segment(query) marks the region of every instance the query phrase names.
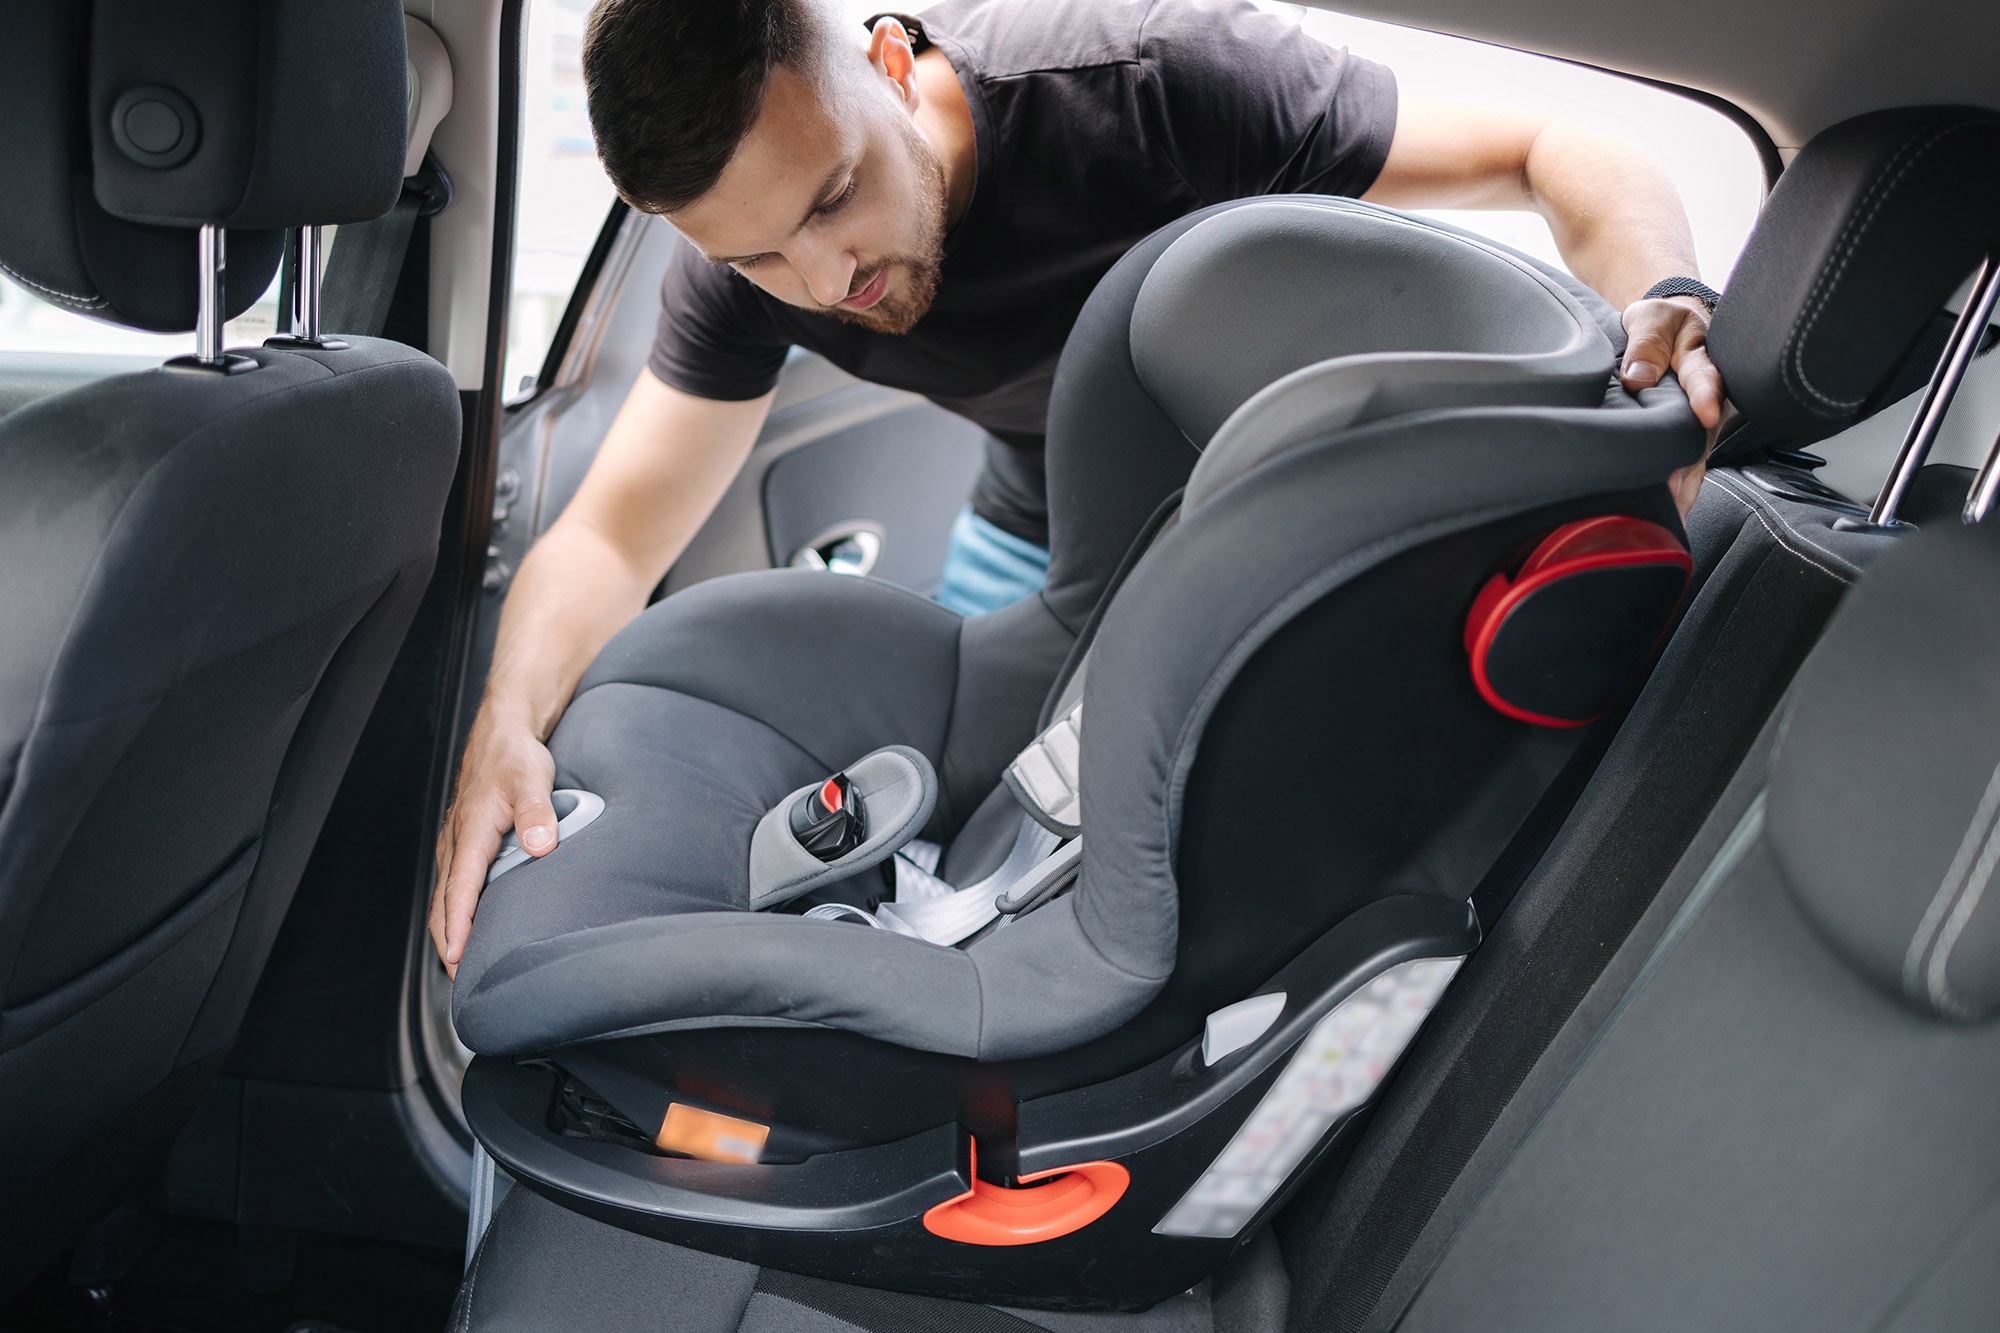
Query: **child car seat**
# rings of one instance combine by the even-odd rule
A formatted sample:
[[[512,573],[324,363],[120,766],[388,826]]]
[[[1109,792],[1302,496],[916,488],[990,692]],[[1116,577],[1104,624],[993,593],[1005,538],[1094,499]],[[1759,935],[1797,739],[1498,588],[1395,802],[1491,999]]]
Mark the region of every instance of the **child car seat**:
[[[1852,503],[1813,510],[1731,472],[1714,477],[1690,521],[1705,582],[1598,770],[1532,875],[1495,920],[1491,879],[1479,896],[1491,929],[1397,1070],[1351,1155],[1286,1210],[1283,1262],[1264,1231],[1209,1284],[1138,1315],[1061,1316],[1064,1328],[1201,1328],[1250,1333],[1290,1326],[1391,1327],[1407,1302],[1441,1326],[1601,1327],[1637,1310],[1663,1324],[1741,1327],[1782,1309],[1810,1326],[1881,1327],[1886,1304],[1903,1301],[1902,1327],[1946,1322],[1938,1298],[1958,1295],[1957,1326],[1984,1327],[1992,1267],[1952,1230],[1991,1181],[1964,1168],[1981,1117],[1945,1116],[1896,1078],[1855,1078],[1855,1060],[1906,1062],[1917,1043],[1936,1048],[1924,1091],[1979,1097],[1985,1029],[1961,1021],[1945,1032],[1925,999],[1941,934],[1925,931],[1918,1014],[1894,1020],[1898,1000],[1819,964],[1822,986],[1804,987],[1779,964],[1850,936],[1854,883],[1895,906],[1898,882],[1919,891],[1892,938],[1902,951],[1963,828],[1907,843],[1909,791],[1929,822],[1936,789],[1971,811],[1988,776],[1977,728],[1955,727],[1946,741],[1911,726],[1930,727],[1991,703],[1981,654],[1956,640],[1989,635],[1993,534],[1959,534],[1874,573],[1803,681],[1782,766],[1789,795],[1770,827],[1789,826],[1801,910],[1835,886],[1824,934],[1783,910],[1763,915],[1785,927],[1747,947],[1738,898],[1770,889],[1719,883],[1708,911],[1728,910],[1681,976],[1638,996],[1647,1025],[1594,1041],[1692,889],[1727,841],[1749,871],[1760,855],[1730,835],[1764,776],[1771,735],[1750,743],[1840,589],[1897,535],[1831,525]],[[1738,329],[1723,369],[1732,382],[1768,384],[1817,285],[1812,272],[1775,298],[1757,277],[1773,262],[1796,275],[1801,248],[1818,274],[1838,268],[1896,296],[1900,314],[1863,299],[1822,313],[1813,334],[1835,346],[1864,327],[1875,349],[1814,377],[1819,391],[1859,402],[1894,373],[1904,345],[1997,233],[2000,199],[1933,193],[1968,164],[1931,155],[1880,198],[1901,147],[1978,113],[1929,109],[1865,117],[1813,141],[1793,166],[1746,251],[1722,313]],[[520,1327],[567,1321],[608,1329],[654,1327],[660,1310],[686,1311],[702,1328],[1034,1329],[1031,1319],[877,1288],[872,1268],[830,1282],[647,1241],[516,1189],[487,1226],[476,1210],[476,1249],[454,1328]],[[1745,1049],[1786,1062],[1831,1040],[1842,1055],[1798,1080],[1779,1115],[1742,1073]],[[1976,905],[1942,969],[1955,994],[1978,986]],[[1730,1116],[1730,1146],[1763,1134],[1765,1151],[1681,1152],[1679,1130],[1705,1127]],[[1866,208],[1879,213],[1864,245],[1835,251],[1840,222]],[[1882,1198],[1922,1222],[1878,1241]],[[1906,861],[1908,846],[1938,866],[1925,880],[1865,860]],[[1577,1053],[1600,1069],[1587,1096],[1570,1091]],[[1884,771],[1863,775],[1828,750],[1873,755]],[[1731,959],[1733,1001],[1716,994],[1717,953]],[[1838,772],[1852,792],[1834,810],[1822,775]],[[1808,1120],[1839,1131],[1804,1145],[1795,1128]],[[1822,419],[1788,440],[1802,444],[1839,426]],[[1565,1128],[1536,1128],[1552,1094]],[[1510,1166],[1524,1134],[1540,1167]],[[1659,1266],[1660,1236],[1678,1237],[1674,1265]],[[1872,971],[1895,991],[1896,960]],[[1746,747],[1755,753],[1716,807]],[[1542,1214],[1524,1242],[1523,1209]],[[1504,1202],[1483,1186],[1500,1170]],[[1665,880],[1664,900],[1634,929]],[[1695,1232],[1727,1243],[1679,1244]]]
[[[1128,254],[1093,295],[1065,352],[1050,413],[1051,588],[1041,599],[968,621],[891,586],[790,570],[718,580],[667,599],[606,646],[551,741],[561,785],[582,791],[556,853],[500,872],[488,887],[454,991],[456,1025],[476,1052],[463,1097],[477,1137],[517,1178],[617,1225],[798,1271],[869,1275],[883,1286],[1036,1305],[1145,1305],[1210,1271],[1381,1079],[1478,936],[1467,898],[1596,715],[1628,685],[1669,625],[1689,564],[1664,476],[1698,457],[1702,434],[1673,385],[1630,398],[1614,385],[1616,314],[1525,260],[1451,231],[1350,201],[1283,197],[1224,206],[1180,222]],[[921,833],[940,859],[896,854]]]

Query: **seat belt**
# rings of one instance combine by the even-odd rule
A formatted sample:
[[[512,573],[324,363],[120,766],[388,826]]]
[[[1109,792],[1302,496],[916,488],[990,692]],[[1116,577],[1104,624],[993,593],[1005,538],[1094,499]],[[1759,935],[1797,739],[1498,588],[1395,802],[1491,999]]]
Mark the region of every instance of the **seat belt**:
[[[384,327],[422,204],[422,196],[405,190],[389,213],[368,222],[338,228],[322,282],[322,327],[329,332],[378,337]]]
[[[453,186],[432,153],[428,151],[416,175],[406,179],[396,204],[386,215],[363,223],[342,225],[335,233],[321,286],[321,324],[329,332],[375,337],[383,334],[418,221],[440,214],[452,202]]]
[[[1000,917],[1020,917],[1058,896],[1076,880],[1082,848],[1077,797],[1081,700],[1026,747],[1006,772],[1006,784],[1024,809],[1013,847],[998,869],[973,884],[957,889],[934,874],[942,851],[935,843],[911,842],[893,856],[895,897],[871,913],[846,903],[825,903],[807,910],[805,917],[855,920],[945,946],[957,945]]]

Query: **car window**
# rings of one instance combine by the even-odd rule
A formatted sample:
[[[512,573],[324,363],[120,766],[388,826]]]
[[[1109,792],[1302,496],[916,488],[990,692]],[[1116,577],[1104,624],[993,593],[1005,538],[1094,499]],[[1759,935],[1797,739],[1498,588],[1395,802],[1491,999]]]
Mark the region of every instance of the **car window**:
[[[59,307],[37,297],[0,274],[0,352],[27,352],[92,355],[144,355],[165,358],[193,352],[192,334],[151,334],[99,321]],[[255,345],[276,332],[278,279],[274,278],[270,287],[251,308],[225,326],[224,341],[227,346]]]
[[[566,304],[616,194],[597,160],[586,109],[581,63],[582,35],[591,0],[528,0],[523,34],[521,151],[512,284],[503,380],[509,402],[531,394]]]
[[[1767,190],[1759,149],[1740,126],[1722,112],[1682,94],[1596,69],[1465,39],[1297,5],[1264,0],[1259,6],[1299,22],[1304,34],[1389,66],[1395,72],[1400,97],[1474,104],[1491,103],[1553,116],[1637,145],[1657,159],[1674,179],[1688,212],[1704,281],[1721,289],[1746,240]],[[1464,227],[1564,268],[1547,223],[1530,212],[1427,210],[1425,214]]]
[[[1673,92],[1586,67],[1459,38],[1268,0],[1260,6],[1301,24],[1302,40],[1323,40],[1391,66],[1403,97],[1494,103],[1551,114],[1635,143],[1658,158],[1675,180],[1688,208],[1704,280],[1720,288],[1747,236],[1766,190],[1758,151],[1742,129],[1721,112]],[[573,289],[615,195],[595,155],[584,96],[580,45],[591,0],[528,0],[524,30],[522,124],[519,195],[504,377],[508,402],[530,397]],[[1434,210],[1428,213],[1562,266],[1547,224],[1534,213]],[[881,9],[880,0],[840,0],[857,21]]]

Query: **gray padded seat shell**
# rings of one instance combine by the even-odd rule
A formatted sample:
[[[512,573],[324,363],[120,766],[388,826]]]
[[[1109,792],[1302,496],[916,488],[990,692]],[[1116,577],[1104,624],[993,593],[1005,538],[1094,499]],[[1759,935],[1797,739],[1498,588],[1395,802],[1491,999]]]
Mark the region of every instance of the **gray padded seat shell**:
[[[0,1157],[0,1294],[29,1277],[159,1159],[227,1053],[360,731],[428,582],[459,443],[459,396],[445,368],[407,346],[357,336],[344,351],[240,350],[241,374],[171,367],[112,377],[43,398],[0,419],[0,852]],[[147,78],[249,102],[235,133],[325,112],[329,96],[347,115],[309,171],[190,161],[203,189],[257,199],[257,227],[358,216],[395,199],[401,158],[375,150],[403,125],[402,17],[394,3],[328,7],[297,0],[164,11],[88,5],[36,0],[0,11],[0,41],[16,59],[7,99],[32,91],[46,138],[9,134],[0,179],[38,205],[0,226],[0,263],[75,285],[37,284],[58,304],[133,323],[187,329],[195,316],[191,233],[128,223],[92,195],[88,163],[67,157],[82,134],[82,42],[111,22],[124,42],[168,22],[178,38],[132,55]],[[259,41],[287,33],[286,69],[338,51],[342,77],[265,87]],[[273,276],[277,254],[247,246],[228,265],[257,291]],[[101,251],[96,243],[129,232],[157,240]],[[174,52],[203,54],[177,73]],[[106,100],[124,85],[100,79]]]
[[[500,1055],[696,1022],[779,1020],[838,1027],[921,1050],[993,1060],[1038,1055],[1090,1040],[1139,1011],[1175,967],[1177,903],[1170,845],[1180,791],[1207,710],[1250,656],[1304,606],[1422,541],[1569,500],[1648,487],[1697,453],[1699,432],[1674,389],[1604,408],[1614,350],[1588,307],[1520,259],[1367,205],[1272,198],[1209,211],[1127,257],[1099,291],[1117,295],[1123,272],[1143,275],[1131,300],[1131,365],[1178,385],[1211,330],[1262,318],[1259,378],[1332,361],[1398,367],[1396,357],[1356,357],[1363,335],[1278,292],[1298,289],[1301,272],[1243,263],[1259,242],[1278,253],[1323,227],[1333,242],[1307,251],[1333,309],[1394,308],[1381,348],[1417,342],[1419,359],[1522,360],[1523,370],[1495,388],[1500,405],[1358,424],[1351,412],[1230,484],[1165,535],[1121,589],[1094,641],[1091,680],[1117,684],[1086,700],[1085,807],[1092,828],[1075,892],[959,950],[840,923],[746,914],[749,832],[772,802],[881,745],[908,744],[932,759],[942,788],[929,836],[950,840],[1025,741],[1072,635],[1057,606],[1064,588],[968,622],[887,586],[788,571],[720,579],[667,600],[620,633],[586,674],[551,743],[561,784],[600,791],[607,812],[571,845],[508,874],[486,890],[454,991],[454,1021],[474,1050]],[[1200,440],[1260,386],[1218,370],[1206,394],[1160,391],[1158,405],[1184,440]],[[1057,564],[1082,517],[1061,499],[1063,468],[1092,466],[1092,439],[1065,446],[1052,407],[1051,494]],[[1491,269],[1469,298],[1447,302],[1391,264],[1432,265],[1446,278]],[[1112,447],[1094,482],[1107,493],[1123,484]],[[1158,442],[1185,481],[1195,452]],[[1470,332],[1445,333],[1470,307],[1486,312]],[[1388,238],[1347,265],[1348,240]],[[1221,290],[1201,276],[1213,268],[1242,276]],[[1214,610],[1190,624],[1189,604]]]

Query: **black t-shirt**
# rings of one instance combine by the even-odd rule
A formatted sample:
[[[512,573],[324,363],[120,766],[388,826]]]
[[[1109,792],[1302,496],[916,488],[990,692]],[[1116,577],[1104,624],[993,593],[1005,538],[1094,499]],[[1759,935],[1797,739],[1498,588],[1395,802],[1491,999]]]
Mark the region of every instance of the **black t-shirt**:
[[[1379,175],[1396,123],[1396,87],[1388,69],[1328,46],[1243,0],[948,0],[920,14],[927,35],[949,58],[964,90],[976,133],[977,175],[970,207],[948,236],[936,302],[910,333],[895,337],[785,304],[682,244],[668,266],[650,369],[665,384],[719,401],[754,399],[773,388],[790,345],[803,345],[864,380],[914,391],[986,428],[997,440],[974,495],[973,510],[1008,532],[1047,545],[1041,450],[1052,374],[1065,338],[1095,284],[1127,249],[1161,226],[1207,204],[1288,191],[1359,196]]]

